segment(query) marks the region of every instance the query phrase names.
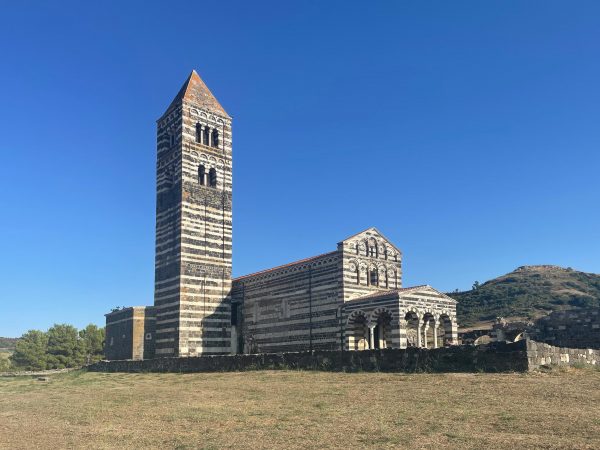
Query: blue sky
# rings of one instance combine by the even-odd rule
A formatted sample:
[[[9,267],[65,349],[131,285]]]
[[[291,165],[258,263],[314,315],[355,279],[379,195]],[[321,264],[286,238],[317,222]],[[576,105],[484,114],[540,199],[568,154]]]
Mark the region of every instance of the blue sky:
[[[354,2],[344,1],[112,2],[12,2],[3,4],[1,16],[0,125],[2,131],[0,177],[0,279],[0,336],[17,336],[31,328],[45,329],[56,322],[103,324],[103,314],[115,306],[153,303],[155,123],[194,67],[234,120],[234,276],[335,249],[336,242],[369,226],[376,226],[404,251],[404,285],[429,284],[443,291],[462,289],[527,264],[555,264],[600,273],[600,87],[600,3],[537,1],[395,1]]]

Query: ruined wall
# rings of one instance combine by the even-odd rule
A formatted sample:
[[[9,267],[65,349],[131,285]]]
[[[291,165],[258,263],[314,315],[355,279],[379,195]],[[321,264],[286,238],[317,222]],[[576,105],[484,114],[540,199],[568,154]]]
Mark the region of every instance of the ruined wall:
[[[544,343],[528,340],[519,342],[526,342],[529,368],[531,370],[537,369],[541,366],[550,366],[554,365],[563,366],[593,366],[600,367],[600,350],[592,349],[584,349],[557,347]]]
[[[536,321],[533,326],[528,331],[528,336],[534,340],[548,343],[555,346],[577,348],[587,348],[600,349],[600,308],[587,308],[583,309],[564,311],[558,311],[551,314]]]

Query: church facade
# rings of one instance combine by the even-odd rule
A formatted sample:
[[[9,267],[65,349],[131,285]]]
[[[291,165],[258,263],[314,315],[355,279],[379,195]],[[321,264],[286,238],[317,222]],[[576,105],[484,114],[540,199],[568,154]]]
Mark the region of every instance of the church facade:
[[[353,350],[415,346],[433,348],[457,343],[456,301],[427,285],[405,288],[402,284],[402,252],[374,227],[342,240],[332,252],[232,279],[232,120],[194,70],[163,115],[157,122],[157,174],[155,280],[154,306],[123,308],[106,314],[106,340],[105,351],[107,359],[137,359],[161,357],[183,357],[216,354],[297,351],[318,349]]]

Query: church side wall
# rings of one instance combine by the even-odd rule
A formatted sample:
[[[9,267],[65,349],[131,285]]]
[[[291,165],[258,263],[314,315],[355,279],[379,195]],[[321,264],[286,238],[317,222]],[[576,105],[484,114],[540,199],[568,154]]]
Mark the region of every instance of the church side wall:
[[[341,345],[341,337],[340,320],[342,299],[341,292],[341,258],[337,251],[313,259],[255,275],[251,275],[234,280],[233,293],[233,301],[240,305],[243,324],[240,328],[243,336],[244,353],[298,351],[313,349],[339,349]]]

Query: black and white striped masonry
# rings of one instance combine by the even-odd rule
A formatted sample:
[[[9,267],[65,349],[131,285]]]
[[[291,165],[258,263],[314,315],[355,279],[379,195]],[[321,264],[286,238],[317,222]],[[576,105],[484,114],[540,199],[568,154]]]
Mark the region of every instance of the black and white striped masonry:
[[[231,352],[230,307],[232,240],[232,156],[231,119],[194,70],[157,124],[157,150],[156,258],[155,262],[156,356],[192,356],[202,354],[222,354]]]
[[[435,348],[457,343],[456,301],[428,286],[402,288],[402,252],[373,227],[339,242],[335,251],[241,277],[232,279],[232,120],[194,70],[157,123],[157,171],[155,281],[154,307],[137,307],[106,314],[106,342],[115,347],[106,351],[107,358],[183,357],[233,353],[280,352],[310,350],[354,350],[415,347]]]

